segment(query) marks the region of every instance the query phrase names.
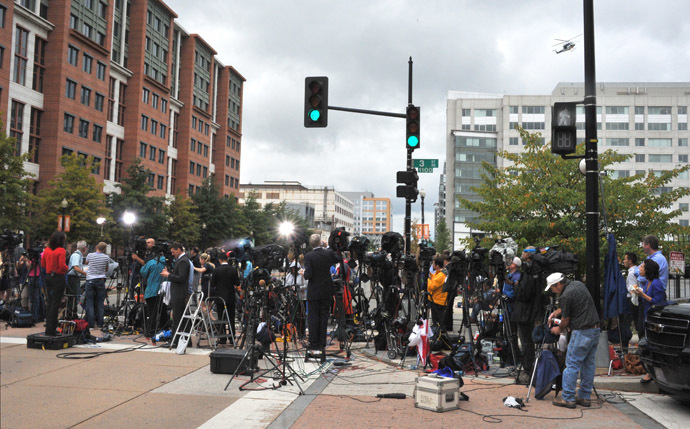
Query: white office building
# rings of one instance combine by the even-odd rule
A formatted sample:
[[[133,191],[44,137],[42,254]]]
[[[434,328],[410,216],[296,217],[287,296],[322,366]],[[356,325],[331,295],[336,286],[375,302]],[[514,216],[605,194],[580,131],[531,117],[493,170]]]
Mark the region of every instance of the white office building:
[[[496,156],[498,149],[516,153],[523,150],[523,144],[514,126],[519,125],[531,133],[540,132],[545,143],[551,142],[551,107],[555,102],[580,101],[584,98],[584,83],[559,83],[550,95],[505,95],[449,91],[447,98],[447,132],[445,180],[445,214],[447,223],[453,234],[453,241],[481,232],[471,230],[467,225],[477,214],[461,207],[457,195],[472,201],[480,198],[470,189],[481,184],[482,160],[504,168],[504,160]],[[620,153],[633,155],[628,161],[614,165],[609,173],[615,177],[625,177],[649,170],[659,171],[668,170],[687,163],[690,154],[687,109],[690,102],[690,83],[658,83],[635,82],[631,83],[598,83],[597,88],[597,133],[600,151],[613,148]],[[683,213],[677,220],[681,225],[688,226],[690,219],[689,198],[680,199],[678,204]],[[578,142],[584,140],[584,107],[578,104],[577,113]],[[671,188],[690,186],[687,171],[667,186]]]

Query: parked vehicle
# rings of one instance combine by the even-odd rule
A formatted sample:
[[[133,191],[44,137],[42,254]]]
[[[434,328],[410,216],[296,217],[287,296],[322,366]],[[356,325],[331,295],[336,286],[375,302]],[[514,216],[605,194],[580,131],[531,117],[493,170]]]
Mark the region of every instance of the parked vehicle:
[[[675,300],[664,306],[656,306],[650,309],[645,324],[645,338],[640,341],[639,347],[641,360],[645,368],[659,386],[660,391],[674,395],[684,400],[690,400],[690,299]]]

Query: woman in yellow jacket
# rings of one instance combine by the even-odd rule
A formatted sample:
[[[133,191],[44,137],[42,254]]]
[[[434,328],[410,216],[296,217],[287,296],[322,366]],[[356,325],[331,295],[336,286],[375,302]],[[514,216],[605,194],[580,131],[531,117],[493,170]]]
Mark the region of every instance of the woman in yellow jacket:
[[[448,308],[444,317],[444,310],[446,307],[448,293],[442,290],[446,280],[447,275],[443,267],[443,258],[438,256],[434,259],[432,267],[434,271],[430,276],[427,282],[427,289],[431,303],[432,320],[436,326],[441,326],[442,330],[448,332],[452,332],[453,326],[453,315],[452,308]]]

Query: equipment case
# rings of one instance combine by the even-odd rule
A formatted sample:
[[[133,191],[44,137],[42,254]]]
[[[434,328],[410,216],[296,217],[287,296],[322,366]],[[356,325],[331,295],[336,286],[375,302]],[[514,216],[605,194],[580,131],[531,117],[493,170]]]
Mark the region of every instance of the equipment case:
[[[47,350],[58,350],[71,347],[75,344],[76,338],[74,335],[68,335],[48,336],[43,333],[38,333],[34,334],[27,335],[27,348],[31,348]]]
[[[219,349],[210,353],[210,369],[212,373],[227,374],[234,374],[248,350],[244,349]],[[238,373],[251,372],[257,365],[257,353],[255,353],[252,360],[249,356],[242,362],[242,366]]]
[[[438,412],[442,412],[457,409],[458,405],[460,388],[458,379],[435,376],[426,376],[422,377],[417,377],[417,383],[415,389],[415,407]]]

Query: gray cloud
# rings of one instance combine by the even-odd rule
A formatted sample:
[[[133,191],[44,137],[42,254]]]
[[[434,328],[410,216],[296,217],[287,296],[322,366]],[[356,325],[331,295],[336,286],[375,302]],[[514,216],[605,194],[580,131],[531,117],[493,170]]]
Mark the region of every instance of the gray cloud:
[[[181,25],[189,32],[198,33],[216,49],[221,62],[236,67],[248,80],[245,87],[242,183],[281,179],[298,180],[307,185],[328,185],[340,190],[366,190],[394,199],[395,227],[402,230],[404,203],[395,198],[395,171],[405,168],[404,123],[399,119],[330,111],[327,129],[304,129],[303,124],[303,81],[307,75],[328,75],[330,80],[329,105],[402,112],[407,104],[407,59],[414,58],[414,102],[422,107],[422,148],[414,154],[416,158],[438,158],[442,164],[445,153],[445,131],[446,91],[455,90],[512,94],[548,94],[559,81],[583,81],[583,37],[579,37],[575,51],[557,55],[552,50],[556,38],[569,38],[582,33],[582,1],[435,1],[415,2],[406,0],[330,2],[311,0],[276,1],[168,0],[167,4],[178,13]],[[684,22],[690,11],[690,3],[680,0],[636,1],[595,1],[597,80],[602,81],[686,81],[690,60],[690,27]],[[420,187],[427,191],[426,217],[433,220],[433,203],[437,202],[438,170],[433,174],[421,174]],[[413,216],[419,218],[419,204],[414,205]]]

